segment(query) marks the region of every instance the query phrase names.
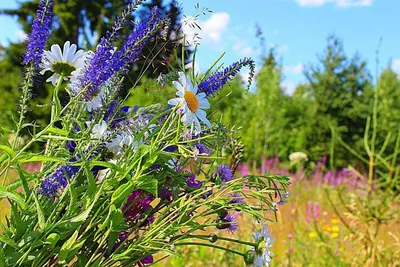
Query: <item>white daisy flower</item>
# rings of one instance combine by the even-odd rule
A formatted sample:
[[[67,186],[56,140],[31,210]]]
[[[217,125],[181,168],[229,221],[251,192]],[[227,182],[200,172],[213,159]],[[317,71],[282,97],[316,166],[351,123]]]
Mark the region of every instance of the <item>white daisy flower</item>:
[[[107,124],[104,120],[100,123],[96,124],[93,126],[91,134],[90,133],[91,138],[97,139],[101,139],[106,136],[107,132]],[[91,122],[86,122],[86,124],[89,128],[90,126]]]
[[[252,254],[254,257],[254,267],[263,267],[267,266],[268,267],[274,255],[270,250],[271,245],[274,241],[273,237],[270,234],[270,232],[267,226],[264,226],[261,231],[262,232],[254,231],[253,236],[254,239],[257,245],[257,248],[253,248]]]
[[[142,143],[138,141],[134,141],[134,137],[131,132],[125,131],[117,135],[106,144],[106,148],[111,152],[117,157],[119,157],[124,153],[124,149],[130,147],[134,150]]]
[[[65,80],[74,76],[73,72],[85,66],[87,56],[91,55],[91,53],[85,52],[82,50],[77,50],[77,46],[74,44],[70,45],[69,41],[65,42],[62,52],[59,45],[51,45],[51,51],[45,50],[42,58],[42,62],[40,67],[44,69],[40,72],[42,75],[47,71],[51,71],[55,73],[52,76],[45,81],[50,82],[55,86],[57,83],[61,74]]]
[[[194,126],[197,133],[201,131],[199,119],[205,124],[209,127],[212,127],[209,121],[206,117],[206,112],[202,109],[208,109],[210,106],[205,93],[198,93],[198,89],[197,84],[193,85],[189,77],[184,74],[183,72],[179,72],[179,82],[174,80],[173,85],[178,89],[177,96],[179,96],[168,101],[168,104],[174,106],[179,105],[177,112],[183,114],[181,120],[183,124]]]

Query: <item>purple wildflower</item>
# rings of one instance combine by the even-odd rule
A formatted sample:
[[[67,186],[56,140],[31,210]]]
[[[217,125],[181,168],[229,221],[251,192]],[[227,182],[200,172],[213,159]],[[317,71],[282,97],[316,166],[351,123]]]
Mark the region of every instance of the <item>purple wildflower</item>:
[[[139,219],[143,218],[144,214],[145,211],[151,208],[150,203],[154,200],[154,196],[141,190],[136,190],[131,193],[122,209],[124,216],[127,220],[132,220]],[[151,219],[147,218],[146,222],[151,224]]]
[[[222,182],[227,182],[232,180],[233,176],[232,171],[231,173],[230,167],[224,164],[221,164],[216,171],[216,173],[220,178]]]
[[[108,253],[108,251],[106,251],[105,256],[107,259],[110,255],[111,254],[116,251],[121,244],[128,238],[129,234],[128,232],[123,231],[121,232],[120,232],[118,240],[117,240],[113,246],[112,251],[111,249],[111,253]]]
[[[204,182],[197,180],[196,181],[196,177],[195,174],[191,174],[186,181],[186,185],[189,187],[196,189],[200,188],[203,184]]]
[[[197,150],[198,148],[199,153],[205,155],[209,155],[209,151],[205,144],[204,144],[200,142],[196,145]]]
[[[145,265],[152,264],[154,263],[154,259],[152,255],[149,255],[145,257],[138,262],[138,266],[140,267],[144,267]]]
[[[234,193],[230,195],[231,199],[228,203],[229,204],[241,204],[245,203],[241,195],[242,194],[236,193]]]
[[[40,192],[48,197],[51,197],[55,195],[59,189],[64,189],[68,184],[68,179],[72,178],[80,169],[80,167],[76,166],[64,165],[60,167],[52,174],[52,175],[44,180],[41,185]]]
[[[166,152],[174,152],[179,148],[175,145],[172,145],[167,147],[163,150]]]
[[[32,31],[28,38],[28,42],[26,48],[26,52],[24,56],[23,64],[27,65],[32,63],[37,69],[41,62],[44,49],[48,37],[51,29],[52,18],[53,0],[41,0],[34,20],[32,26]]]
[[[238,225],[236,215],[234,214],[227,214],[225,217],[220,220],[220,224],[216,227],[219,229],[227,229],[232,233],[238,229]]]
[[[110,38],[102,38],[94,56],[89,66],[79,82],[81,88],[88,87],[84,98],[87,100],[91,100],[98,92],[102,84],[112,77],[116,73],[127,69],[141,53],[146,44],[155,36],[161,24],[165,20],[159,9],[153,8],[150,16],[138,24],[134,32],[131,33],[127,38],[125,42],[119,50],[115,52],[113,44],[110,40]]]
[[[198,86],[199,92],[204,92],[208,96],[213,95],[219,90],[230,80],[239,73],[242,67],[249,66],[250,70],[249,85],[251,82],[251,80],[254,75],[254,61],[250,59],[244,58],[243,60],[234,63],[228,67],[221,71],[215,73],[207,78],[202,82]]]
[[[208,189],[207,187],[205,188],[209,190],[205,190],[205,192],[204,192],[202,197],[204,198],[202,199],[207,199],[209,197],[213,194],[213,190],[212,189]]]

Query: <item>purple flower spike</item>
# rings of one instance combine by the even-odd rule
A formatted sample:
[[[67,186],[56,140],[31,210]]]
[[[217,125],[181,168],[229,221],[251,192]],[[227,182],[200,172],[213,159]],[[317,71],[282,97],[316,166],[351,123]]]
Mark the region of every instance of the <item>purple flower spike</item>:
[[[55,195],[59,189],[64,189],[68,184],[68,179],[72,178],[80,169],[81,168],[77,166],[63,165],[56,170],[51,177],[46,178],[42,183],[41,185],[40,192],[50,198],[51,197]]]
[[[230,66],[221,71],[215,73],[207,78],[202,82],[198,86],[198,91],[203,92],[208,96],[213,95],[218,91],[230,80],[238,74],[242,67],[249,66],[250,72],[249,85],[251,82],[251,80],[254,75],[254,61],[250,59],[244,58],[243,60],[234,63]]]
[[[111,38],[102,38],[98,47],[97,48],[95,55],[83,76],[78,83],[80,88],[84,88],[87,87],[84,97],[85,100],[90,100],[97,95],[103,83],[122,70],[126,70],[142,52],[147,43],[155,36],[162,24],[166,19],[162,14],[158,8],[153,8],[150,16],[138,24],[135,29],[127,38],[124,44],[116,52],[113,43],[109,39]]]
[[[33,64],[37,69],[41,62],[44,49],[48,37],[50,32],[52,21],[53,0],[41,0],[36,14],[36,17],[33,22],[31,35],[29,35],[28,42],[26,48],[26,52],[24,55],[23,65]]]

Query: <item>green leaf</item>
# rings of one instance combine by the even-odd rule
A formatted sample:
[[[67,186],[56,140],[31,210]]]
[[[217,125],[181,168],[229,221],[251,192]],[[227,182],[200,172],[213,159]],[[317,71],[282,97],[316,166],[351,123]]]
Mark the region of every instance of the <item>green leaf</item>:
[[[44,133],[46,134],[50,133],[59,135],[60,136],[68,137],[69,133],[68,131],[53,127],[51,127],[47,129]]]
[[[2,242],[14,248],[18,249],[18,247],[16,243],[10,238],[7,236],[3,234],[1,234],[0,237],[0,242]]]
[[[70,220],[70,222],[81,222],[85,221],[88,217],[91,211],[96,203],[102,192],[103,187],[104,183],[103,182],[97,193],[93,199],[94,200],[90,201],[91,205],[85,210],[82,213],[75,217]]]
[[[115,170],[119,172],[122,172],[122,169],[117,165],[109,162],[97,161],[90,161],[89,164],[90,167],[99,166],[109,168]],[[73,165],[75,164],[70,164]]]
[[[79,229],[77,229],[74,233],[62,246],[58,255],[60,263],[64,264],[67,263],[75,257],[76,252],[81,248],[85,241],[86,240],[83,240],[79,242],[77,242],[77,238],[79,233]]]
[[[25,176],[25,175],[21,169],[18,169],[19,176],[19,180],[20,180],[24,189],[25,195],[25,199],[26,201],[29,197],[30,196],[30,192],[26,177]],[[7,188],[8,190],[8,187]]]
[[[12,192],[8,191],[6,187],[2,186],[0,186],[0,199],[6,198],[13,201],[19,205],[22,209],[24,209],[26,205],[24,200],[18,193],[14,192]]]
[[[37,198],[36,194],[33,192],[32,191],[32,195],[34,199],[36,206],[37,213],[38,215],[38,219],[39,227],[40,229],[44,229],[46,225],[45,220],[44,213],[38,199]]]
[[[49,244],[51,249],[55,248],[56,243],[59,241],[60,237],[60,235],[56,233],[52,233],[48,235],[46,239],[45,243]]]
[[[134,186],[133,183],[129,182],[126,183],[121,185],[116,189],[111,198],[111,203],[115,203],[117,206],[121,204],[129,195],[132,191]]]
[[[136,182],[135,187],[138,187],[136,188],[141,189],[150,193],[157,198],[158,196],[158,180],[155,179],[151,176],[141,176],[134,182]]]
[[[66,162],[66,160],[56,157],[47,156],[43,156],[32,154],[24,154],[20,160],[18,161],[23,163],[32,162],[58,162],[62,163]]]
[[[285,176],[273,176],[272,179],[276,181],[278,181],[284,184],[289,184],[290,182],[290,181],[289,177]]]
[[[13,158],[15,156],[15,152],[13,151],[11,147],[3,145],[0,145],[0,150],[2,150],[9,155],[10,158]]]

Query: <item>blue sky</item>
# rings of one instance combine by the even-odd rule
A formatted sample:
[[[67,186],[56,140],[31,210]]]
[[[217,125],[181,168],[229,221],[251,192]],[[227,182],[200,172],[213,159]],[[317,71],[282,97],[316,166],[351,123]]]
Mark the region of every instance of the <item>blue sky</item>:
[[[383,39],[380,51],[380,68],[386,67],[391,60],[393,69],[400,73],[400,14],[400,1],[396,0],[256,0],[250,1],[228,0],[183,0],[184,14],[189,18],[196,13],[194,5],[199,2],[200,6],[210,8],[213,12],[205,16],[200,16],[198,23],[202,28],[200,44],[197,57],[197,67],[203,71],[223,52],[227,52],[222,62],[227,65],[245,56],[251,56],[259,63],[260,48],[259,43],[255,36],[255,25],[259,24],[265,35],[267,47],[275,46],[281,57],[284,68],[284,79],[283,84],[289,94],[296,85],[305,80],[302,71],[303,67],[317,62],[317,54],[322,52],[326,45],[326,37],[330,34],[334,34],[343,40],[346,53],[351,56],[358,51],[367,62],[370,70],[373,75],[376,67],[375,60],[375,52],[380,38]],[[15,41],[24,36],[15,20],[0,15],[0,43],[6,45],[9,40]],[[1,0],[0,9],[16,7],[15,0]],[[186,27],[189,36],[194,34],[192,29]]]

